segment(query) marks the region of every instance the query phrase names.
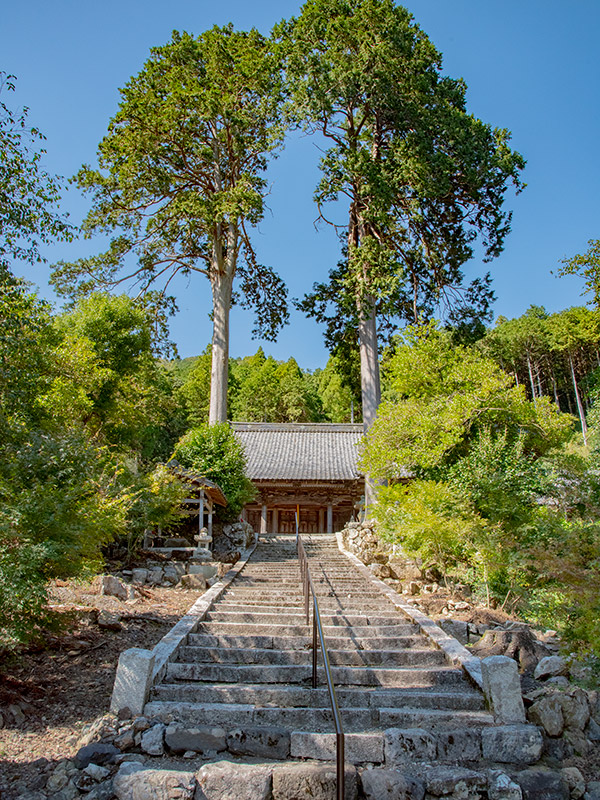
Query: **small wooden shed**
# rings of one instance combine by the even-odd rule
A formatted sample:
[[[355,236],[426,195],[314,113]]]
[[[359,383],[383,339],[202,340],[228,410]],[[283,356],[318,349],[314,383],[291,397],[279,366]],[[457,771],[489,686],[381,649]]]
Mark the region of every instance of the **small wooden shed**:
[[[176,460],[170,460],[167,465],[169,469],[189,490],[189,496],[185,498],[184,503],[189,509],[191,515],[198,514],[198,535],[200,535],[203,528],[207,529],[209,536],[212,540],[213,526],[213,516],[215,504],[224,507],[228,504],[222,491],[218,485],[192,470],[184,468]]]

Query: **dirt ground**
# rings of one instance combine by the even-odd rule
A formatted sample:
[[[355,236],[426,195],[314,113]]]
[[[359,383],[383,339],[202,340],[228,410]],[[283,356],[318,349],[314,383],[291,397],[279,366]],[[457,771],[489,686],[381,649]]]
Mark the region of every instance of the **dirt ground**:
[[[190,607],[201,593],[197,591],[162,588],[144,588],[143,593],[134,600],[122,601],[110,596],[101,596],[96,585],[62,581],[53,586],[51,600],[55,610],[70,626],[64,634],[48,636],[45,645],[23,650],[9,658],[5,655],[0,657],[0,798],[10,798],[26,788],[32,791],[44,759],[49,762],[48,770],[59,760],[75,754],[77,741],[85,724],[108,710],[119,653],[130,647],[151,648]],[[97,615],[100,609],[120,616],[120,630],[111,630],[98,626]]]

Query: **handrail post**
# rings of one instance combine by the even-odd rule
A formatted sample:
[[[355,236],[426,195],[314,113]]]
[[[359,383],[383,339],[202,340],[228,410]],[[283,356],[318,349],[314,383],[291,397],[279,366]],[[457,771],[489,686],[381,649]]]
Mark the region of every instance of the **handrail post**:
[[[317,620],[316,599],[313,595],[313,617],[312,640],[312,685],[313,689],[317,688]]]
[[[344,736],[343,732],[336,732],[336,763],[337,785],[337,796],[336,800],[345,800],[345,772],[344,768],[345,756],[345,749]]]

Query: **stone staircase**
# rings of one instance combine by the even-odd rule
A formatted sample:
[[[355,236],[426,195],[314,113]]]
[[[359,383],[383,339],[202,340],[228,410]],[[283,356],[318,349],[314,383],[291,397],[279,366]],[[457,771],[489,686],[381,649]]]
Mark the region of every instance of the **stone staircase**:
[[[169,664],[162,682],[155,686],[143,713],[167,724],[166,743],[173,749],[210,753],[226,750],[236,755],[273,759],[304,758],[327,760],[335,757],[335,735],[323,670],[319,666],[319,688],[311,688],[311,629],[305,622],[294,536],[279,535],[261,540],[248,563],[208,612],[205,618]],[[483,695],[470,684],[461,668],[449,664],[443,651],[439,649],[339,549],[334,535],[318,534],[303,537],[320,608],[346,739],[346,758],[353,763],[402,764],[406,759],[471,764],[480,760],[482,732],[494,725],[492,716],[484,710]]]

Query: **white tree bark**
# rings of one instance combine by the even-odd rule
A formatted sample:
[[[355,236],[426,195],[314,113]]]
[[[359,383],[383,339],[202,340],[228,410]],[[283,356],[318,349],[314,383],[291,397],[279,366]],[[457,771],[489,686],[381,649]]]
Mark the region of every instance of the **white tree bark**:
[[[363,413],[363,425],[366,433],[374,419],[381,399],[379,360],[378,355],[375,300],[370,294],[358,301],[359,322],[359,333],[361,372],[361,389]]]
[[[239,244],[237,224],[229,223],[227,233],[227,245],[224,257],[222,247],[218,243],[213,250],[213,267],[211,271],[211,282],[213,305],[213,325],[209,425],[227,421],[227,403],[229,344],[229,320],[233,285]]]

